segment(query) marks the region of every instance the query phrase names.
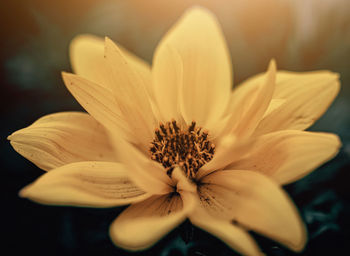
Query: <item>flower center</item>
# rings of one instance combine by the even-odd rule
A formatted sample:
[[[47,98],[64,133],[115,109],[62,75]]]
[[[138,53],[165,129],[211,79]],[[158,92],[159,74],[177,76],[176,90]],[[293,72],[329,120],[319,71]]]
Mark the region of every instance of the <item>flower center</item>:
[[[155,128],[155,136],[153,141],[151,142],[150,149],[151,158],[164,166],[170,177],[175,166],[181,167],[187,177],[194,178],[196,173],[199,169],[199,168],[212,159],[215,151],[215,146],[208,138],[208,131],[202,131],[202,127],[196,127],[196,123],[193,122],[188,126],[183,129],[179,127],[175,120],[164,124],[160,123],[159,128]]]

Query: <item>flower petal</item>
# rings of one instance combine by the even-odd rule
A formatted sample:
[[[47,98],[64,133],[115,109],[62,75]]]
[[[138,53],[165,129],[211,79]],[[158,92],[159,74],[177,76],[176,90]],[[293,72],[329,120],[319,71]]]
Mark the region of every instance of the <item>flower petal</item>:
[[[118,103],[121,114],[128,124],[133,133],[138,139],[139,144],[141,144],[145,147],[148,147],[149,143],[152,139],[156,121],[153,112],[149,96],[147,91],[146,86],[140,76],[127,61],[118,47],[109,38],[105,38],[105,57],[109,65],[109,70],[113,83],[112,92]]]
[[[154,196],[142,202],[130,206],[118,216],[116,220],[112,224],[110,228],[110,235],[112,240],[116,245],[125,249],[134,251],[149,248],[185,219],[188,214],[193,208],[194,200],[184,200],[180,194],[176,193],[171,193],[160,196]],[[186,194],[187,199],[192,196],[190,194]]]
[[[39,203],[57,205],[66,205],[90,207],[110,207],[129,204],[143,200],[150,196],[133,184],[128,177],[126,167],[120,163],[106,162],[78,162],[65,165],[44,174],[33,183],[24,188],[20,192],[20,196],[28,198]]]
[[[104,55],[104,43],[103,39],[92,35],[85,34],[77,36],[73,39],[70,45],[70,59],[73,71],[80,76],[85,78],[106,88],[109,89],[108,76],[109,76],[108,71],[106,68],[106,63],[103,57]]]
[[[116,158],[115,153],[109,142],[105,129],[94,119],[88,114],[80,112],[64,112],[47,115],[39,119],[31,125],[23,129],[17,131],[8,137],[11,144],[17,152],[35,164],[40,168],[44,170],[50,170],[72,162],[88,161],[114,161]]]
[[[107,88],[110,89],[109,79],[107,79],[110,75],[106,66],[106,62],[104,58],[105,43],[103,38],[87,34],[75,36],[70,45],[70,58],[73,70],[78,75]],[[140,76],[149,89],[151,85],[151,73],[149,64],[144,61],[123,48],[120,47],[125,58],[133,68]]]
[[[213,159],[203,166],[198,172],[196,176],[196,180],[200,179],[204,176],[223,168],[233,162],[238,160],[243,157],[250,152],[254,141],[249,139],[240,141],[237,140],[237,138],[231,135],[227,135],[220,140],[218,145],[216,146],[216,150]]]
[[[267,177],[257,172],[245,170],[226,170],[216,172],[209,175],[204,178],[198,190],[202,205],[213,217],[218,218],[226,219],[262,234],[275,240],[296,251],[301,251],[306,243],[306,231],[301,219],[293,203],[285,192],[275,183]]]
[[[232,83],[232,71],[230,55],[222,32],[219,24],[214,15],[204,8],[199,7],[195,7],[187,11],[184,15],[170,30],[163,38],[158,47],[158,51],[169,46],[175,49],[181,58],[183,63],[183,94],[179,97],[183,97],[184,108],[187,124],[194,120],[200,125],[210,129],[210,125],[215,123],[223,114],[227,106]],[[170,60],[169,62],[163,62],[164,69],[173,69],[173,64]]]
[[[273,96],[274,98],[285,99],[286,101],[283,105],[263,118],[256,129],[255,135],[260,135],[279,130],[289,129],[294,130],[304,130],[313,124],[328,108],[338,93],[340,88],[339,78],[338,74],[327,71],[319,71],[315,72],[300,73],[290,72],[278,72],[276,78],[276,88]]]
[[[182,193],[180,192],[187,191],[185,192],[195,193],[196,191],[196,187],[190,179],[186,176],[185,175],[183,170],[179,167],[175,167],[173,171],[171,176],[173,181],[175,181],[176,188],[177,192]]]
[[[247,137],[253,133],[256,127],[266,111],[268,110],[274,89],[275,83],[276,64],[273,59],[269,65],[267,72],[262,75],[259,75],[258,78],[254,77],[248,80],[233,90],[228,107],[226,111],[226,117],[219,121],[213,128],[214,136],[219,138],[228,134],[233,134],[239,137]]]
[[[179,98],[180,89],[183,84],[183,70],[181,58],[175,49],[171,48],[169,45],[161,44],[156,50],[154,57],[152,69],[153,84],[153,88],[156,101],[160,112],[162,117],[162,121],[165,122],[172,120],[173,118],[179,120],[180,118],[180,103],[179,105],[180,97]]]
[[[231,125],[234,134],[237,136],[242,137],[248,136],[252,134],[267,109],[270,103],[275,87],[276,64],[274,60],[272,60],[269,65],[268,70],[264,76],[260,79],[254,79],[254,77],[248,80],[242,84],[236,89],[233,92],[231,100],[230,112],[232,115],[236,115],[241,118],[238,121],[236,117],[232,117],[236,123],[228,122],[229,128]],[[242,99],[246,99],[250,92],[253,92],[252,98],[248,100],[242,104]]]
[[[270,102],[270,103],[264,114],[263,118],[264,118],[269,115],[274,111],[282,106],[286,101],[286,99],[272,99]]]
[[[152,79],[151,68],[149,64],[147,62],[133,54],[121,46],[113,42],[120,50],[124,58],[130,66],[132,70],[136,73],[142,81],[142,82],[145,87],[149,97],[153,98],[152,83]]]
[[[125,137],[125,138],[132,142],[136,142],[135,140],[135,136],[132,134],[128,125],[122,117],[120,112],[119,107],[112,94],[111,91],[97,84],[76,75],[62,72],[63,79],[67,88],[72,94],[75,98],[84,108],[88,112],[99,122],[103,125],[112,133],[120,134],[121,132]]]
[[[129,166],[133,170],[129,174],[130,179],[137,185],[144,190],[152,194],[163,194],[168,193],[173,190],[171,186],[174,184],[167,174],[163,166],[157,162],[152,160],[139,150],[131,144],[117,138],[114,138],[114,144],[118,146],[114,147],[121,162]]]
[[[232,223],[221,219],[215,218],[206,213],[202,207],[197,207],[190,215],[190,220],[193,224],[214,235],[220,239],[233,249],[242,254],[243,255],[252,255],[250,256],[258,255],[262,255],[256,243],[249,233],[243,229]]]
[[[339,138],[333,134],[311,132],[287,130],[285,131],[280,131],[264,135],[258,138],[250,154],[245,158],[227,167],[227,169],[250,170],[255,170],[270,176],[276,181],[281,184],[285,184],[293,182],[303,177],[322,164],[334,157],[337,153],[341,144]]]
[[[248,107],[252,105],[257,96],[259,92],[258,88],[260,84],[256,84],[253,86],[240,86],[234,90],[230,97],[230,101],[227,112],[227,115],[216,123],[211,129],[212,136],[214,140],[219,140],[223,137],[229,134],[233,134],[233,131],[240,125],[240,121],[243,117],[243,115],[247,110]]]

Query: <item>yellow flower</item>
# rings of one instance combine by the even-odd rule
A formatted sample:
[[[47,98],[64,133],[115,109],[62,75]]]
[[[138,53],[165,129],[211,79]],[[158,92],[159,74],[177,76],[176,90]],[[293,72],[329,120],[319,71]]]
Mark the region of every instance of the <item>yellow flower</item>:
[[[68,89],[89,114],[76,112],[57,113],[41,118],[30,126],[12,134],[9,138],[14,149],[47,172],[33,183],[21,190],[20,195],[37,202],[46,204],[97,207],[109,207],[131,204],[110,226],[110,236],[116,245],[129,250],[138,250],[150,247],[176,226],[187,218],[195,225],[215,235],[241,254],[248,255],[259,255],[260,251],[247,230],[252,230],[273,239],[295,251],[302,250],[306,242],[306,230],[294,204],[280,186],[301,178],[334,156],[341,145],[337,135],[303,131],[325,112],[339,90],[338,75],[327,71],[296,73],[283,71],[277,72],[275,62],[271,61],[266,73],[253,77],[231,91],[232,78],[231,59],[218,23],[213,15],[200,7],[189,9],[164,37],[155,51],[152,68],[146,63],[117,46],[109,39],[104,40],[88,35],[78,36],[71,44],[71,60],[76,75],[63,72],[63,79]]]

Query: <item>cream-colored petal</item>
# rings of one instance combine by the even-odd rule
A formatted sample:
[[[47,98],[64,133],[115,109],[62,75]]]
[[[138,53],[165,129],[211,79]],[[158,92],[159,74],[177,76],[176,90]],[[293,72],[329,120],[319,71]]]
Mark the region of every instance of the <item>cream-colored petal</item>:
[[[115,149],[117,154],[120,161],[128,166],[133,170],[129,172],[130,179],[137,185],[144,190],[152,194],[163,194],[168,193],[173,190],[172,188],[173,182],[166,173],[166,170],[159,163],[152,160],[138,149],[132,145],[122,140],[118,140],[118,138],[114,138]]]
[[[227,135],[220,140],[218,146],[217,144],[213,159],[206,164],[198,171],[196,177],[196,181],[207,175],[215,171],[219,170],[223,168],[231,163],[240,159],[250,152],[253,146],[254,141],[249,139],[240,141],[235,137],[231,135]]]
[[[285,99],[286,101],[283,105],[263,118],[256,129],[255,135],[260,135],[275,131],[287,129],[300,130],[304,130],[313,124],[328,108],[338,93],[340,88],[339,78],[338,74],[327,71],[308,72],[304,73],[284,72],[278,72],[276,78],[276,88],[273,97],[280,99]]]
[[[280,131],[264,135],[258,138],[254,145],[250,154],[245,158],[227,167],[228,169],[251,170],[258,171],[269,176],[280,184],[285,184],[293,182],[303,177],[322,164],[334,157],[337,153],[341,145],[339,138],[333,134],[299,131],[287,130],[285,131]]]
[[[147,62],[133,54],[120,45],[116,44],[117,46],[120,50],[123,56],[133,71],[137,73],[146,89],[147,93],[148,93],[149,97],[154,98],[154,96],[152,88],[152,79],[151,68],[149,64]]]
[[[240,124],[240,122],[243,118],[243,114],[245,114],[249,106],[251,106],[256,98],[259,92],[258,88],[260,84],[254,84],[254,86],[240,86],[236,88],[230,96],[230,101],[227,112],[226,116],[217,122],[211,129],[211,133],[214,140],[219,140],[223,137],[233,133],[237,128]]]
[[[144,148],[147,148],[153,137],[153,134],[156,122],[153,112],[146,86],[140,76],[132,67],[125,58],[119,48],[110,39],[106,38],[105,41],[105,57],[109,65],[109,70],[113,83],[113,87],[111,88],[113,95],[118,103],[120,112],[132,131],[134,136],[137,137],[138,144],[142,144]]]
[[[275,87],[276,65],[275,61],[273,59],[269,65],[268,69],[266,73],[262,79],[255,79],[253,78],[248,80],[242,84],[235,90],[233,92],[231,100],[232,101],[230,111],[233,115],[237,115],[241,118],[237,121],[234,117],[236,124],[232,124],[233,129],[233,133],[240,137],[248,136],[252,134],[270,104]],[[240,98],[246,99],[247,92],[253,92],[252,99],[247,100],[247,104],[236,104],[241,102]],[[231,125],[230,122],[227,124]]]
[[[274,111],[280,108],[286,101],[286,99],[272,99],[270,102],[270,103],[264,114],[263,118],[261,119],[263,119],[267,116],[269,115]]]
[[[104,52],[105,46],[104,39],[102,38],[87,34],[75,36],[70,45],[70,58],[73,71],[77,74],[100,85],[110,89],[111,84],[109,79],[106,79],[109,77],[108,68],[106,68],[106,62],[104,58]],[[151,73],[149,64],[143,60],[139,58],[120,46],[119,46],[124,56],[133,68],[140,76],[144,83],[150,90],[151,84]]]
[[[33,183],[27,186],[20,191],[20,196],[24,197],[39,203],[54,205],[65,205],[91,207],[110,207],[128,204],[141,201],[150,196],[147,194],[130,181],[127,175],[128,172],[127,167],[119,163],[111,162],[78,162],[62,166],[44,174]]]
[[[177,192],[182,193],[183,191],[193,193],[197,192],[196,191],[196,185],[191,181],[189,179],[186,175],[185,177],[184,171],[179,167],[175,167],[171,175],[171,177],[175,184]]]
[[[135,137],[131,132],[129,127],[121,115],[118,105],[113,96],[111,91],[97,84],[76,75],[63,72],[62,75],[66,86],[75,98],[85,109],[88,112],[99,122],[103,125],[112,133],[122,133],[126,139],[132,142],[136,142]]]
[[[72,41],[70,49],[71,60],[74,71],[80,76],[89,80],[96,84],[98,84],[100,88],[95,88],[101,94],[109,94],[106,100],[107,101],[111,98],[114,102],[112,94],[115,90],[116,86],[118,86],[123,90],[128,87],[117,74],[116,78],[115,69],[118,69],[118,66],[111,65],[111,54],[105,54],[105,48],[111,49],[109,47],[105,47],[105,42],[101,38],[89,35],[82,35],[77,37]],[[151,75],[150,66],[144,61],[120,46],[116,46],[120,51],[121,58],[132,71],[140,84],[142,84],[144,94],[141,98],[145,101],[151,101],[148,108],[144,108],[144,111],[149,110],[150,104],[156,113],[157,110],[154,105],[154,96],[151,87]],[[121,95],[122,100],[112,103],[116,106],[112,107],[118,115],[123,119],[120,123],[128,137],[129,141],[138,142],[143,138],[139,131],[143,129],[138,122],[138,118],[134,123],[129,114],[125,112],[125,101],[127,105],[132,108],[136,106],[135,102],[140,102],[134,94],[134,99],[132,100]],[[141,135],[139,136],[135,135],[135,133]],[[133,137],[129,134],[134,134]]]
[[[173,118],[177,120],[181,119],[180,116],[180,103],[179,105],[180,98],[179,96],[180,90],[183,85],[183,67],[181,58],[179,54],[170,45],[161,44],[156,50],[154,57],[152,69],[152,74],[153,88],[156,101],[160,112],[162,117],[162,121],[165,122],[169,121]]]
[[[245,170],[226,170],[212,173],[204,178],[198,189],[198,193],[203,207],[214,217],[232,221],[248,229],[262,234],[281,243],[291,249],[296,251],[300,251],[304,248],[306,241],[306,231],[303,223],[293,203],[288,196],[279,185],[264,175],[257,172]]]
[[[103,57],[104,55],[104,42],[102,38],[86,34],[75,36],[70,45],[70,59],[73,71],[80,76],[85,78],[106,88],[109,89],[108,71],[106,68],[106,63]]]
[[[269,65],[267,72],[262,75],[248,79],[248,80],[234,89],[230,97],[230,101],[226,113],[226,117],[222,119],[213,126],[214,137],[219,137],[225,136],[228,134],[233,134],[239,137],[247,137],[253,133],[256,127],[266,111],[268,110],[272,98],[273,90],[274,92],[275,81],[276,65],[274,61],[272,60]]]
[[[193,119],[200,125],[210,129],[210,125],[216,122],[220,118],[227,106],[232,83],[232,71],[230,55],[222,32],[219,24],[214,15],[204,8],[198,7],[193,7],[187,11],[163,38],[158,47],[159,54],[163,54],[161,49],[170,46],[175,49],[181,58],[183,63],[183,94],[182,94],[186,119],[185,122],[190,123]],[[165,69],[171,69],[173,64],[170,62],[164,62]]]
[[[116,220],[112,224],[110,228],[110,235],[112,240],[117,246],[125,249],[134,251],[149,248],[179,224],[184,221],[190,211],[192,211],[194,204],[194,200],[183,200],[181,195],[177,193],[171,193],[160,196],[154,196],[142,202],[130,206],[118,216]]]
[[[248,232],[229,221],[221,219],[215,218],[210,215],[201,207],[197,207],[190,215],[190,221],[196,226],[214,235],[220,239],[233,249],[239,253],[243,255],[248,255],[252,256],[257,255],[262,255],[259,248],[254,240]]]
[[[88,114],[80,112],[62,112],[45,116],[39,119],[31,125],[23,129],[17,131],[8,137],[11,144],[17,152],[35,164],[40,168],[44,170],[50,170],[69,163],[84,161],[112,161],[116,160],[115,154],[105,130],[99,123]]]

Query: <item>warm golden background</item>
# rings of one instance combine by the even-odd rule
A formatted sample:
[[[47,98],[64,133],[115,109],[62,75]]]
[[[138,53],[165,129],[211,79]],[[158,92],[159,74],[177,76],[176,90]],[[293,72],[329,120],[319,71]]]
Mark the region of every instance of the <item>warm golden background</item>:
[[[68,46],[71,39],[77,34],[86,33],[109,37],[151,63],[153,50],[161,37],[188,6],[201,5],[213,11],[222,25],[232,55],[235,85],[249,76],[264,71],[270,59],[275,57],[279,69],[302,71],[326,69],[341,73],[342,89],[339,96],[327,113],[312,129],[333,132],[341,135],[343,147],[338,157],[309,176],[287,188],[299,207],[309,229],[310,241],[303,255],[350,254],[350,247],[346,242],[350,234],[350,191],[348,187],[350,163],[350,0],[167,0],[0,0],[0,21],[1,99],[0,103],[1,125],[2,194],[5,200],[2,209],[5,231],[12,254],[55,255],[124,255],[123,251],[116,248],[109,242],[107,234],[108,225],[120,209],[99,210],[68,208],[57,208],[37,205],[17,197],[17,191],[40,175],[41,171],[13,151],[5,139],[10,133],[29,124],[44,114],[68,110],[80,110],[79,106],[65,88],[60,76],[60,70],[69,71]],[[180,229],[171,233],[165,240],[150,251],[140,255],[230,255],[230,250],[214,238],[196,229],[193,234],[194,238],[186,245],[180,237],[188,239],[190,227],[183,225]],[[295,255],[283,248],[263,238],[258,238],[267,255]]]

